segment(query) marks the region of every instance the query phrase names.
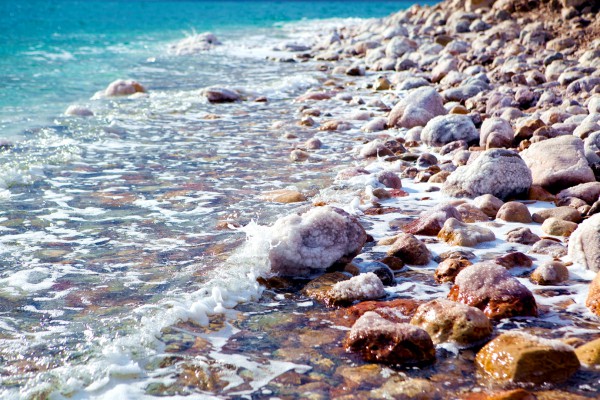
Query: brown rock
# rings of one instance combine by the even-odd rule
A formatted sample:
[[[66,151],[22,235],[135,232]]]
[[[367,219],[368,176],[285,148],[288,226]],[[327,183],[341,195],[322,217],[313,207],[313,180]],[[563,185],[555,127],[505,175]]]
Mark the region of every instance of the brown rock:
[[[554,285],[568,280],[569,276],[569,272],[566,266],[562,262],[558,261],[550,261],[541,265],[533,271],[530,277],[531,281],[539,285]]]
[[[403,260],[397,257],[389,256],[387,256],[378,261],[388,266],[391,270],[396,271],[402,270],[405,266],[405,264]]]
[[[597,201],[600,195],[600,182],[587,182],[589,183],[584,183],[565,189],[558,193],[556,197],[558,202],[559,201],[569,198],[577,198],[582,200],[591,206],[595,201]]]
[[[547,202],[551,202],[555,201],[555,196],[546,190],[542,187],[538,185],[532,185],[529,191],[529,193],[527,199],[530,200],[543,201]]]
[[[502,256],[496,257],[494,261],[498,264],[508,269],[516,267],[531,267],[533,263],[531,258],[524,254],[520,252],[511,252]]]
[[[532,218],[530,213],[526,205],[522,203],[518,202],[507,202],[499,209],[496,218],[498,218],[508,222],[513,222],[528,223],[532,222]]]
[[[589,286],[589,290],[588,295],[586,301],[586,306],[596,315],[600,316],[600,273],[597,273],[594,279]]]
[[[580,365],[573,348],[557,340],[544,339],[521,332],[512,331],[503,334],[490,342],[480,350],[476,357],[476,363],[481,372],[496,381],[503,383],[527,383],[536,384],[559,383],[566,381],[579,369]]]
[[[489,216],[477,207],[468,203],[464,203],[457,206],[456,208],[460,214],[463,222],[469,223],[478,222],[485,222],[489,221]]]
[[[532,218],[534,222],[539,223],[543,223],[547,219],[552,217],[558,219],[578,223],[582,221],[582,217],[580,212],[575,209],[571,207],[562,206],[560,207],[545,209],[536,212],[532,214]]]
[[[366,312],[354,324],[345,341],[345,350],[359,353],[365,361],[376,362],[394,365],[421,365],[430,363],[435,360],[435,350],[432,340],[427,332],[413,325],[388,321],[375,312]]]
[[[325,302],[329,296],[328,292],[333,286],[335,284],[342,281],[348,280],[351,278],[347,274],[340,272],[334,272],[330,273],[326,273],[322,275],[317,278],[312,280],[306,284],[302,290],[302,293],[306,296],[322,302]]]
[[[474,204],[484,213],[488,216],[492,218],[496,218],[497,213],[500,208],[504,205],[504,202],[498,198],[490,194],[486,194],[479,196],[474,199]]]
[[[406,225],[402,229],[404,232],[416,235],[421,235],[434,236],[438,234],[447,219],[452,218],[460,220],[461,218],[460,214],[456,208],[448,204],[442,204],[422,213],[417,219]]]
[[[396,240],[388,251],[387,255],[399,258],[407,264],[418,265],[423,265],[428,264],[431,258],[431,254],[424,243],[411,234],[399,234]]]
[[[422,302],[410,299],[394,299],[396,300],[384,301],[365,301],[349,307],[346,311],[346,316],[352,324],[361,316],[367,312],[372,311],[377,313],[386,319],[393,322],[409,322],[418,307]]]
[[[451,172],[443,170],[441,171],[436,173],[429,178],[428,182],[431,183],[444,183],[449,175],[451,174]]]
[[[298,149],[294,150],[290,153],[290,159],[295,162],[299,162],[307,160],[310,156],[307,152]]]
[[[442,400],[441,390],[433,383],[428,380],[417,378],[404,380],[398,376],[392,376],[380,387],[371,391],[368,398],[381,399],[410,400]],[[352,396],[352,400],[361,397],[359,396]]]
[[[596,366],[600,365],[600,337],[579,347],[575,351],[578,358],[581,363],[590,366]]]
[[[558,236],[570,236],[578,227],[577,223],[572,222],[551,217],[545,220],[542,225],[542,231],[549,235]]]
[[[439,283],[450,282],[454,282],[456,275],[461,271],[468,266],[473,264],[469,260],[465,259],[452,258],[448,258],[439,263],[434,273],[434,279]]]
[[[454,218],[449,218],[444,224],[438,235],[438,237],[450,245],[459,246],[473,247],[480,243],[495,240],[495,235],[490,229],[474,225],[465,224]]]
[[[303,202],[308,199],[301,193],[294,190],[282,189],[280,190],[275,190],[263,193],[262,198],[268,201],[280,203],[286,203]]]
[[[541,238],[532,232],[529,228],[521,227],[522,228],[517,228],[507,232],[507,242],[510,242],[530,245],[535,243],[541,240]]]
[[[537,254],[543,254],[550,255],[556,258],[559,258],[567,254],[567,248],[559,242],[551,239],[546,238],[538,241],[532,247],[531,252]]]

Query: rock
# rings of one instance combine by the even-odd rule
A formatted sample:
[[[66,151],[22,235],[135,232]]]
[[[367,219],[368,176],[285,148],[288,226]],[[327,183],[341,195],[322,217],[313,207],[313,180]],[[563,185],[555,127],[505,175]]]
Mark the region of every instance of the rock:
[[[427,122],[421,134],[421,140],[429,146],[438,147],[459,140],[464,140],[469,143],[478,140],[479,134],[470,117],[466,115],[452,114],[448,115],[440,115],[433,118]]]
[[[378,132],[387,129],[387,119],[383,118],[375,118],[373,119],[362,126],[361,131],[367,133]]]
[[[498,211],[496,218],[501,219],[507,222],[513,222],[528,223],[532,222],[532,217],[526,205],[522,203],[518,202],[511,201],[504,204]]]
[[[542,231],[548,235],[559,236],[570,236],[578,227],[577,223],[572,222],[550,217],[545,220],[542,225]]]
[[[484,152],[471,163],[460,167],[449,176],[442,188],[443,192],[451,196],[460,197],[475,197],[486,194],[490,194],[500,199],[521,196],[527,193],[532,183],[532,178],[530,170],[518,154],[512,151],[503,149],[492,149]]]
[[[351,278],[347,274],[340,272],[334,272],[330,273],[326,273],[312,280],[306,284],[302,290],[302,294],[308,297],[324,303],[326,303],[329,296],[329,291],[336,283],[348,280]]]
[[[466,0],[465,3],[465,10],[468,12],[473,12],[476,10],[483,8],[491,8],[494,3],[497,0]]]
[[[414,378],[404,379],[398,376],[393,376],[388,379],[385,382],[382,386],[372,390],[369,394],[369,398],[378,399],[413,400],[441,400],[442,398],[441,392],[435,384],[426,379]],[[357,396],[351,395],[351,399]]]
[[[367,301],[359,303],[350,307],[346,310],[344,318],[348,320],[352,325],[359,318],[367,312],[375,312],[389,321],[394,322],[401,322],[408,323],[418,307],[423,302],[410,299],[396,299],[388,301]]]
[[[84,117],[94,116],[94,113],[88,108],[84,106],[76,105],[70,105],[65,112],[65,115],[69,116],[73,116]]]
[[[463,223],[453,218],[449,218],[444,224],[438,235],[438,237],[447,243],[454,246],[459,246],[474,247],[478,244],[483,242],[495,240],[495,235],[490,229],[474,225]]]
[[[528,228],[520,227],[507,232],[507,242],[518,243],[527,245],[531,245],[541,240],[539,236],[535,234]]]
[[[406,37],[402,36],[394,36],[388,43],[385,50],[385,53],[388,58],[396,58],[400,57],[409,52],[416,50],[418,45],[415,41],[411,40]]]
[[[566,188],[583,183],[595,181],[594,173],[588,165],[585,157],[582,140],[573,136],[561,136],[535,143],[521,153],[524,161],[531,170],[533,180],[533,184],[540,185],[552,193],[556,193]]]
[[[137,93],[142,93],[146,92],[145,88],[138,82],[133,80],[116,80],[107,87],[104,92],[105,96],[124,96],[131,95]]]
[[[516,267],[525,267],[527,268],[533,265],[532,259],[526,255],[520,252],[516,251],[502,256],[496,257],[494,260],[497,264],[509,269]]]
[[[290,152],[290,160],[296,162],[300,162],[308,160],[310,158],[310,154],[302,150],[297,149]]]
[[[323,271],[337,263],[344,264],[348,263],[362,248],[367,239],[366,231],[355,218],[341,209],[326,206],[314,208],[303,214],[292,214],[277,220],[270,230],[271,235],[270,242],[274,245],[269,252],[269,259],[271,266],[271,272],[281,275],[296,276],[305,276],[315,271]]]
[[[481,310],[467,305],[442,298],[443,299],[436,299],[421,305],[417,310],[410,323],[419,327],[428,332],[434,344],[438,344],[446,342],[454,343],[462,348],[470,347],[479,343],[491,335],[493,328],[490,321]]]
[[[468,266],[473,264],[469,260],[465,259],[452,258],[448,258],[439,263],[434,273],[434,279],[439,283],[450,282],[454,283],[455,278],[458,273]]]
[[[424,126],[433,118],[440,115],[445,115],[447,112],[443,105],[443,99],[434,88],[428,87],[423,87],[412,90],[408,93],[406,97],[396,104],[391,111],[388,118],[388,127],[398,127],[411,128],[417,126]]]
[[[445,182],[447,178],[451,173],[452,172],[448,171],[443,170],[431,176],[431,178],[427,181],[430,183],[434,183],[441,184]]]
[[[486,215],[491,218],[496,218],[497,213],[504,203],[503,201],[494,196],[490,194],[484,194],[474,198],[473,202],[475,206],[476,206]]]
[[[391,82],[385,77],[378,77],[376,80],[374,86],[373,84],[373,89],[377,91],[385,90],[389,90],[391,87]]]
[[[387,256],[393,256],[401,259],[405,264],[420,265],[424,265],[428,264],[431,258],[431,254],[424,243],[411,234],[403,233],[396,236],[398,237],[387,252]]]
[[[597,273],[595,277],[590,284],[589,289],[588,295],[586,301],[586,305],[595,315],[600,316],[600,273]]]
[[[535,212],[532,216],[533,221],[537,223],[543,223],[546,219],[550,218],[554,218],[566,221],[577,223],[581,222],[582,218],[581,213],[574,208],[562,206],[560,207],[545,209]]]
[[[583,345],[574,350],[581,364],[589,366],[596,366],[600,365],[600,337]]]
[[[345,344],[346,350],[359,353],[367,362],[376,362],[393,365],[421,365],[430,363],[435,360],[435,349],[429,334],[424,330],[410,324],[390,322],[374,312],[369,311],[362,315],[353,326],[346,339]]]
[[[214,47],[222,44],[214,34],[210,32],[205,32],[203,33],[190,35],[176,44],[170,46],[170,50],[177,56],[186,55],[190,55],[209,50]]]
[[[563,190],[558,193],[556,197],[558,201],[574,197],[582,200],[590,205],[597,201],[600,196],[600,182],[591,182],[587,183],[583,183]]]
[[[311,150],[316,150],[321,148],[322,146],[322,142],[318,138],[314,137],[309,139],[305,142],[305,145],[306,149]]]
[[[492,262],[480,262],[467,267],[458,274],[455,280],[455,285],[451,288],[448,298],[478,308],[483,311],[488,318],[496,320],[516,316],[537,316],[537,306],[533,294],[503,267]]]
[[[567,248],[560,243],[556,241],[549,239],[541,239],[535,243],[532,247],[531,252],[537,254],[541,254],[550,255],[555,258],[559,258],[565,256],[567,253]]]
[[[596,214],[581,223],[571,235],[568,246],[568,253],[572,261],[586,268],[595,272],[600,271],[600,214]]]
[[[352,278],[335,283],[331,289],[327,293],[326,304],[330,306],[336,306],[349,304],[355,301],[373,300],[385,297],[386,293],[382,282],[378,276],[371,272],[352,277]]]
[[[504,333],[490,342],[479,351],[475,361],[479,369],[485,374],[494,380],[503,383],[521,383],[541,385],[551,383],[560,383],[569,379],[579,368],[580,364],[573,348],[557,340],[551,340],[540,338],[523,332],[514,331]]]
[[[485,222],[489,221],[489,217],[482,211],[477,207],[471,204],[467,203],[463,203],[456,207],[461,216],[462,221],[467,223],[480,222]]]
[[[202,95],[211,103],[220,103],[233,102],[241,100],[241,95],[236,91],[231,89],[213,86],[206,88],[202,91]]]
[[[265,200],[280,203],[288,203],[303,202],[308,199],[301,193],[295,190],[282,189],[280,190],[275,190],[264,193],[261,197]]]
[[[481,128],[480,140],[479,143],[481,147],[485,147],[487,145],[490,135],[495,134],[500,138],[504,138],[509,147],[513,140],[514,132],[509,122],[501,118],[493,117],[487,119],[483,121]]]
[[[462,249],[457,250],[452,250],[444,252],[438,255],[435,259],[439,262],[449,259],[470,260],[476,258],[476,256],[473,252]]]
[[[369,273],[370,272],[375,274],[380,279],[384,286],[389,286],[394,284],[395,282],[394,272],[392,270],[388,265],[382,262],[376,261],[371,261],[367,262],[363,262],[358,264],[347,264],[345,271],[350,272],[354,275]],[[348,266],[353,266],[357,268],[354,272],[354,270],[350,271]]]
[[[567,268],[562,262],[558,261],[550,261],[541,265],[533,271],[530,277],[531,281],[539,285],[555,285],[561,283],[569,279],[569,273]]]
[[[401,178],[395,173],[391,171],[383,171],[378,174],[377,178],[380,183],[382,183],[385,187],[395,189],[401,189],[402,187]]]
[[[600,164],[600,128],[598,131],[590,133],[590,135],[585,139],[584,144],[584,152],[587,160],[590,165],[595,164]]]
[[[545,189],[538,185],[532,185],[529,191],[529,193],[527,199],[530,200],[550,202],[554,202],[556,198],[554,195],[547,191]]]
[[[393,156],[394,152],[387,147],[381,140],[377,139],[362,146],[359,155],[361,158],[378,157],[389,156]]]
[[[415,220],[406,225],[402,229],[404,232],[416,235],[423,235],[434,236],[438,234],[447,219],[452,218],[460,220],[461,218],[460,214],[456,208],[448,204],[439,204],[431,209],[420,214],[420,216]]]

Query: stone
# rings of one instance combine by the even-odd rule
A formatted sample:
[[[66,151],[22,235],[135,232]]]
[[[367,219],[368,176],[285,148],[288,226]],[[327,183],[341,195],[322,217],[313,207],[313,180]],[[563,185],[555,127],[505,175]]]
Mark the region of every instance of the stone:
[[[490,321],[481,310],[464,304],[441,298],[430,301],[419,306],[410,323],[419,327],[428,332],[434,344],[438,344],[446,342],[450,342],[455,344],[462,348],[471,347],[480,343],[491,335],[493,328]]]
[[[451,288],[448,298],[477,308],[483,311],[488,318],[495,320],[517,316],[537,316],[537,306],[533,294],[503,267],[492,262],[480,262],[467,267],[456,276],[455,285]]]
[[[595,164],[600,164],[600,128],[598,131],[590,133],[590,135],[585,139],[584,144],[584,152],[587,160],[590,165]]]
[[[599,338],[586,343],[579,347],[574,350],[581,364],[589,366],[596,366],[600,365],[600,338]]]
[[[308,139],[305,143],[305,145],[306,149],[311,150],[316,150],[321,148],[322,147],[322,143],[321,140],[315,137]]]
[[[393,156],[394,152],[385,145],[385,143],[378,139],[376,139],[362,146],[359,155],[362,158],[376,157]]]
[[[489,217],[484,212],[474,205],[468,203],[464,203],[457,206],[456,208],[460,214],[463,222],[469,223],[480,222],[485,222],[489,221]]]
[[[419,378],[411,378],[404,380],[398,376],[392,376],[380,387],[369,392],[368,398],[379,399],[412,400],[439,400],[443,399],[440,389],[433,383],[428,380]],[[355,395],[351,395],[350,399],[358,397]]]
[[[290,160],[294,162],[300,162],[308,160],[310,158],[310,154],[302,150],[297,149],[290,152]]]
[[[479,134],[471,118],[467,115],[455,114],[440,115],[433,118],[427,122],[421,134],[421,140],[429,146],[439,147],[458,140],[463,140],[467,142],[473,142],[479,140]]]
[[[423,212],[420,215],[417,219],[409,223],[402,228],[404,232],[416,235],[421,235],[434,236],[438,234],[447,219],[452,218],[460,220],[461,218],[460,214],[456,208],[448,204],[439,204],[431,209]]]
[[[388,117],[388,127],[397,127],[412,128],[418,126],[424,126],[433,118],[440,115],[445,115],[447,112],[443,105],[443,99],[434,88],[428,87],[420,87],[409,92],[406,97],[399,101],[392,109]]]
[[[559,341],[540,338],[523,332],[511,331],[502,334],[490,342],[479,351],[475,360],[477,367],[487,376],[500,383],[519,383],[540,385],[551,383],[561,383],[569,379],[579,369],[580,364],[573,348]]]
[[[584,148],[583,141],[576,137],[567,135],[554,138],[535,143],[521,153],[522,158],[531,170],[532,179],[534,184],[540,185],[552,193],[556,193],[566,188],[583,183],[595,181],[594,173],[588,165],[584,152]]]
[[[438,235],[438,237],[450,245],[457,246],[475,247],[478,244],[483,242],[495,240],[495,235],[490,229],[475,225],[470,225],[453,218],[449,218],[444,224]]]
[[[405,233],[400,233],[397,237],[395,241],[387,252],[387,256],[393,256],[401,259],[404,263],[414,265],[424,265],[428,264],[431,258],[431,254],[423,242],[411,234]]]
[[[494,260],[497,264],[509,269],[517,267],[525,267],[527,268],[533,265],[532,259],[523,253],[516,251],[515,252],[511,252],[502,256],[496,257]]]
[[[344,317],[350,324],[350,326],[356,322],[356,320],[367,312],[374,312],[391,322],[401,322],[408,323],[414,314],[419,305],[423,302],[411,299],[393,299],[395,300],[383,301],[365,301],[354,305],[346,309]]]
[[[513,222],[528,223],[532,222],[532,217],[526,205],[519,202],[512,201],[504,204],[502,206],[498,211],[496,218],[501,219],[507,222]]]
[[[530,200],[549,202],[554,202],[556,198],[555,196],[540,186],[538,185],[532,185],[530,189],[527,199]]]
[[[210,32],[203,32],[205,33],[194,34],[190,35],[173,45],[169,46],[171,51],[177,56],[186,55],[191,55],[209,50],[217,46],[222,44],[214,34]]]
[[[528,228],[524,227],[520,227],[507,232],[507,236],[506,240],[507,242],[518,243],[527,245],[531,245],[541,240],[539,236],[535,234]]]
[[[532,253],[550,255],[555,258],[559,258],[565,256],[567,253],[567,248],[557,241],[545,238],[538,241],[532,246],[531,251]]]
[[[239,92],[231,89],[213,86],[202,90],[202,95],[211,103],[222,103],[233,102],[241,100],[241,96]]]
[[[303,202],[307,200],[307,199],[302,193],[295,190],[283,189],[279,190],[275,190],[263,193],[260,197],[268,201],[280,203],[288,203]]]
[[[394,274],[391,268],[386,264],[382,262],[376,261],[369,261],[356,264],[351,263],[346,266],[345,271],[352,273],[354,275],[363,274],[371,272],[375,274],[381,281],[385,286],[389,286],[395,284],[395,279]],[[351,271],[348,266],[353,266],[357,269]]]
[[[374,300],[385,297],[386,293],[382,282],[376,274],[371,272],[360,274],[349,279],[335,283],[327,293],[325,303],[330,306],[346,305],[356,301]]]
[[[590,284],[587,298],[586,299],[586,305],[595,315],[600,316],[600,273],[596,273],[595,277]]]
[[[532,273],[530,277],[531,281],[539,285],[555,285],[563,282],[569,279],[569,272],[566,266],[562,262],[558,261],[550,261],[545,263],[544,263],[535,269]]]
[[[450,282],[454,283],[455,278],[458,273],[468,266],[473,264],[469,260],[465,259],[453,258],[448,258],[439,263],[434,273],[434,277],[435,281],[439,283]]]
[[[115,96],[124,96],[131,95],[137,93],[142,93],[146,92],[145,88],[138,82],[134,80],[124,80],[120,79],[110,83],[108,87],[104,90],[104,95],[112,97]]]
[[[361,131],[367,133],[378,132],[387,129],[387,119],[383,118],[374,118],[361,127]]]
[[[589,270],[596,272],[600,271],[600,214],[595,214],[583,221],[571,235],[568,245],[568,254],[573,262],[580,265]]]
[[[344,211],[335,207],[326,206],[313,208],[302,214],[295,213],[278,219],[270,229],[270,239],[269,262],[273,273],[286,276],[306,276],[315,271],[323,271],[335,264],[347,264],[360,252],[367,239],[367,234],[357,219]]]
[[[581,213],[572,207],[560,206],[561,207],[550,208],[541,210],[536,212],[532,214],[532,218],[534,222],[539,223],[543,223],[546,219],[550,218],[554,218],[566,221],[577,223],[581,222],[582,218]]]
[[[494,196],[490,194],[483,194],[483,195],[475,197],[473,201],[474,205],[478,207],[484,214],[491,218],[496,218],[497,213],[504,203],[503,201]]]
[[[92,111],[88,108],[84,106],[78,105],[70,105],[67,109],[64,114],[68,116],[89,117],[94,115],[93,111]]]
[[[492,149],[484,152],[471,163],[457,168],[448,178],[442,187],[442,191],[448,195],[458,197],[476,197],[486,194],[490,194],[500,199],[522,196],[527,193],[532,183],[532,176],[530,170],[517,153],[504,149]]]
[[[600,196],[600,182],[589,182],[587,183],[583,183],[563,190],[559,192],[556,196],[557,201],[559,201],[570,198],[574,197],[582,200],[586,203],[590,205],[598,200]]]
[[[352,327],[345,341],[346,350],[358,353],[365,360],[369,362],[376,362],[393,365],[418,365],[429,364],[435,360],[435,349],[429,334],[424,330],[410,324],[390,322],[374,312],[370,311],[361,316]]]
[[[569,237],[577,228],[579,224],[572,222],[551,217],[545,220],[542,224],[542,231],[549,235],[558,236],[562,236]]]
[[[402,187],[401,178],[395,173],[391,171],[383,171],[378,174],[377,178],[379,182],[388,188],[397,189],[401,189]]]
[[[330,273],[326,273],[312,280],[305,285],[302,290],[302,294],[308,297],[316,300],[325,303],[329,295],[328,292],[336,283],[350,279],[350,276],[341,272],[332,272]]]
[[[514,136],[514,132],[509,122],[502,118],[494,117],[487,119],[483,121],[481,128],[480,138],[479,143],[481,147],[485,147],[487,145],[490,135],[495,134],[499,135],[499,138],[504,138],[506,143],[509,145],[512,143]]]

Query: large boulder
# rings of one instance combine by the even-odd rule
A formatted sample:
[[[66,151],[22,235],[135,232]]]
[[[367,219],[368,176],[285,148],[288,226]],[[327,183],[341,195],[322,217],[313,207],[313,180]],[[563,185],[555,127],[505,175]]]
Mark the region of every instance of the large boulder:
[[[466,115],[456,114],[450,114],[448,115],[442,115],[432,118],[425,126],[421,134],[421,140],[429,146],[440,147],[448,143],[459,140],[463,140],[467,142],[472,142],[477,141],[479,137],[479,133],[470,117]]]
[[[571,235],[568,245],[568,252],[573,262],[581,265],[588,269],[596,272],[600,270],[600,214],[596,214],[584,221],[583,221]]]
[[[355,217],[338,208],[326,206],[314,208],[303,214],[291,214],[276,221],[271,229],[272,235],[271,239],[272,247],[269,253],[269,258],[272,272],[280,275],[295,276],[307,276],[312,272],[323,271],[335,264],[346,264],[359,253],[367,239],[367,235],[364,229]]]
[[[563,190],[557,194],[556,198],[558,202],[562,202],[567,200],[570,198],[577,198],[582,200],[588,204],[591,205],[599,199],[600,195],[600,182],[588,182],[571,187]]]
[[[584,145],[582,140],[574,136],[566,135],[534,143],[527,149],[521,153],[522,158],[531,170],[533,180],[533,184],[541,186],[552,193],[556,193],[563,189],[583,183],[595,181],[595,177],[593,172],[588,163],[584,153]]]
[[[447,112],[443,105],[443,99],[434,88],[428,87],[421,87],[409,92],[405,98],[404,98],[395,105],[388,116],[388,127],[397,127],[412,128],[416,126],[424,126],[433,118],[439,115],[445,115]]]
[[[598,316],[600,316],[600,273],[597,273],[590,285],[588,295],[586,301],[586,305],[592,312]]]
[[[469,306],[446,299],[441,298],[433,300],[420,306],[411,320],[411,324],[418,326],[428,332],[435,344],[446,342],[454,343],[461,347],[469,347],[478,343],[490,336],[493,330],[492,324],[482,311],[474,307]]]
[[[480,262],[467,267],[456,276],[455,285],[451,288],[448,298],[478,308],[483,311],[488,318],[496,320],[516,316],[537,316],[537,306],[533,294],[522,284],[507,271],[504,267],[492,262]]]
[[[490,194],[501,199],[520,196],[527,193],[532,183],[532,176],[528,167],[516,152],[503,149],[493,149],[484,152],[471,163],[456,169],[447,179],[442,188],[443,192],[451,196],[460,197],[475,197],[486,194]]]
[[[512,331],[504,333],[490,342],[479,351],[476,357],[476,364],[485,376],[489,376],[495,381],[506,384],[513,383],[536,384],[561,383],[570,378],[581,366],[573,348],[558,340],[550,340],[531,335],[523,332]]]
[[[435,360],[435,349],[429,334],[424,330],[413,325],[405,323],[395,323],[387,320],[375,312],[369,311],[364,314],[355,322],[345,341],[346,350],[359,353],[366,361],[377,362],[394,365],[418,365],[430,363]]]

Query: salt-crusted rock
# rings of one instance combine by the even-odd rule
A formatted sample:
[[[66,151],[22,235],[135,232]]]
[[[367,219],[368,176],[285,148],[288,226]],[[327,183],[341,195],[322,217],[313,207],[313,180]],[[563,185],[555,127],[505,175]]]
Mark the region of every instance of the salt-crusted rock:
[[[598,316],[600,316],[600,273],[597,273],[595,277],[592,281],[589,287],[588,295],[586,301],[586,305],[592,312]]]
[[[442,146],[451,142],[459,140],[464,140],[468,142],[476,141],[479,137],[479,133],[470,117],[466,115],[454,114],[442,115],[433,118],[426,124],[421,134],[421,140],[426,144],[430,146]]]
[[[531,245],[537,242],[541,239],[538,235],[534,234],[529,228],[524,227],[520,227],[507,232],[507,242],[518,243],[522,244]]]
[[[577,223],[572,222],[551,217],[545,220],[542,224],[542,231],[548,235],[559,236],[570,236],[578,227]]]
[[[475,206],[477,206],[483,213],[492,218],[496,218],[497,213],[504,203],[503,201],[494,196],[490,194],[483,194],[483,195],[475,197],[473,201]]]
[[[231,89],[220,87],[212,86],[214,87],[209,87],[202,90],[202,94],[209,102],[214,103],[220,103],[233,102],[237,101],[241,99],[241,95],[236,91]]]
[[[400,57],[409,52],[416,50],[418,46],[416,42],[412,40],[402,36],[396,36],[390,40],[387,45],[385,51],[386,57],[393,58]]]
[[[338,282],[349,280],[350,278],[349,274],[337,271],[336,272],[326,273],[308,282],[302,289],[302,294],[308,297],[324,303],[328,301],[330,289]]]
[[[145,88],[138,82],[133,80],[116,80],[107,87],[104,92],[105,96],[122,96],[131,95],[137,93],[142,93],[146,92]]]
[[[180,41],[174,45],[170,46],[170,50],[176,55],[189,55],[209,50],[218,45],[222,44],[213,33],[205,32],[206,33],[195,34],[191,35]]]
[[[567,268],[562,262],[558,261],[550,261],[541,265],[533,271],[530,277],[531,281],[539,285],[554,285],[566,281],[569,277],[569,273]]]
[[[499,137],[504,138],[507,144],[509,145],[513,142],[514,132],[509,122],[504,119],[496,117],[492,117],[487,119],[483,121],[481,128],[480,139],[479,143],[481,147],[485,147],[488,142],[490,135],[495,134],[499,135]]]
[[[370,311],[362,315],[353,326],[346,339],[345,346],[347,350],[359,353],[366,361],[377,362],[394,365],[420,365],[430,363],[435,360],[435,349],[429,334],[424,330],[410,324],[390,322],[374,312]]]
[[[390,248],[387,253],[388,256],[393,256],[401,259],[405,264],[420,265],[428,264],[431,258],[431,254],[423,242],[411,234],[402,233],[397,236],[395,241]]]
[[[391,171],[383,171],[378,174],[377,179],[381,183],[386,187],[394,189],[401,189],[402,187],[401,178],[395,173]]]
[[[571,198],[577,198],[582,200],[588,204],[592,204],[597,201],[600,196],[600,182],[589,182],[570,187],[563,190],[558,193],[556,197],[559,202],[566,199]]]
[[[532,183],[532,178],[530,170],[516,152],[503,149],[492,149],[484,152],[468,165],[460,167],[449,176],[442,188],[443,192],[451,196],[460,197],[475,197],[485,194],[491,194],[501,199],[519,196],[527,193]]]
[[[303,214],[292,214],[277,220],[271,229],[272,233],[271,241],[274,247],[270,250],[269,256],[271,271],[280,275],[305,276],[315,271],[323,271],[337,263],[345,264],[351,260],[362,248],[367,239],[366,231],[355,218],[342,210],[328,206],[314,208]]]
[[[573,348],[558,340],[548,340],[518,331],[513,331],[504,333],[490,342],[480,350],[476,357],[476,363],[482,372],[494,380],[503,383],[527,383],[534,384],[561,383],[570,378],[579,368],[580,364]]]
[[[549,239],[542,239],[533,244],[531,249],[531,253],[540,254],[550,255],[555,258],[559,258],[565,256],[567,253],[567,248],[559,242]]]
[[[361,131],[368,133],[374,132],[378,132],[387,129],[387,120],[384,118],[379,117],[381,118],[375,118],[365,124],[361,129]]]
[[[76,105],[70,105],[65,112],[65,115],[70,116],[75,116],[84,117],[93,116],[94,114],[90,109],[84,106]]]
[[[533,144],[527,149],[520,154],[531,171],[534,184],[540,185],[552,193],[556,193],[563,189],[582,183],[591,182],[595,182],[595,177],[585,158],[583,147],[583,141],[577,137],[567,135],[541,141]]]
[[[568,253],[574,263],[577,263],[588,269],[596,272],[600,270],[600,214],[596,214],[584,221],[583,221],[571,235],[568,246]]]
[[[518,202],[511,201],[504,204],[502,206],[498,211],[496,218],[501,219],[508,222],[513,222],[528,223],[532,222],[532,217],[526,205],[522,203]]]
[[[489,217],[484,212],[474,205],[468,203],[464,203],[457,206],[456,208],[459,212],[461,216],[462,221],[467,223],[480,222],[484,222],[489,221]]]
[[[453,258],[448,258],[439,263],[434,273],[434,279],[439,283],[450,282],[454,282],[456,275],[461,271],[468,266],[473,264],[469,260],[465,259]]]
[[[447,243],[454,246],[459,246],[474,247],[478,244],[483,242],[495,240],[495,235],[490,229],[474,225],[463,223],[453,218],[449,218],[444,224],[438,235],[438,237]]]
[[[443,99],[434,88],[428,87],[422,87],[413,90],[404,98],[395,105],[391,111],[388,118],[388,127],[398,127],[411,128],[417,126],[425,126],[429,120],[439,115],[445,115],[447,112],[443,105]]]
[[[599,338],[584,344],[576,349],[575,348],[575,352],[580,362],[585,365],[592,366],[596,366],[600,365],[600,338]]]
[[[401,229],[405,232],[417,235],[423,235],[434,236],[438,234],[447,219],[453,218],[461,220],[460,214],[456,208],[448,204],[439,204],[431,209],[423,212],[420,215],[417,219],[406,225]]]
[[[452,300],[476,307],[483,311],[488,318],[498,320],[504,318],[516,316],[537,316],[537,306],[533,294],[503,267],[492,262],[480,262],[467,267],[458,274],[448,296]]]
[[[382,282],[377,275],[371,272],[355,276],[350,279],[335,283],[327,293],[326,303],[333,306],[336,305],[348,304],[357,301],[372,300],[384,297],[386,293]]]
[[[433,300],[420,306],[417,310],[410,323],[419,327],[428,332],[434,344],[446,342],[451,342],[456,344],[461,347],[469,347],[478,343],[490,336],[493,329],[492,325],[490,321],[481,310],[464,304],[441,298]]]
[[[539,223],[543,223],[546,219],[551,218],[555,218],[563,220],[577,223],[581,222],[582,218],[581,213],[575,209],[571,207],[562,206],[554,208],[543,209],[532,214],[532,218],[534,222]]]
[[[494,260],[497,264],[509,269],[517,267],[531,267],[533,263],[531,258],[523,253],[516,251],[497,257]]]

